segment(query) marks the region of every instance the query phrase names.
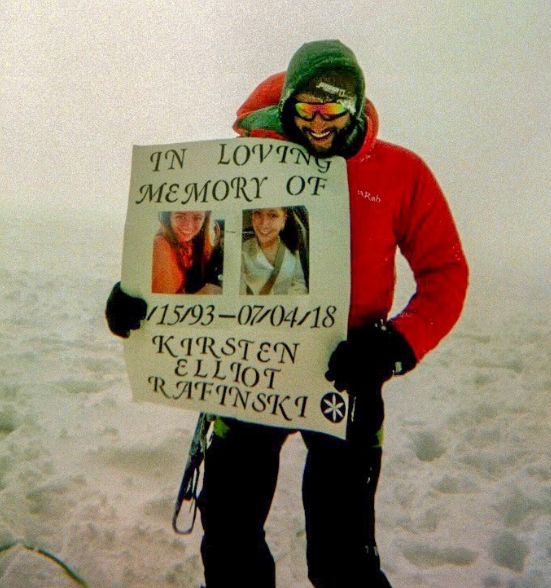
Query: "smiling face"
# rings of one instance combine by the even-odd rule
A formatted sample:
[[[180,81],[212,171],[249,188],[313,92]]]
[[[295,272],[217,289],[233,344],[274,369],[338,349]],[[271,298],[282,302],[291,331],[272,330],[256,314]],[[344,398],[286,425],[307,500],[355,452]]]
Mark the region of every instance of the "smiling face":
[[[206,215],[205,211],[187,211],[185,212],[172,212],[170,216],[170,225],[179,242],[182,243],[190,241],[199,234],[204,223]]]
[[[268,209],[258,209],[252,211],[252,226],[257,239],[261,248],[268,247],[276,243],[280,232],[284,228],[286,219],[286,214],[283,208],[270,208]]]
[[[328,153],[334,145],[338,136],[347,129],[351,122],[351,116],[349,112],[344,113],[346,114],[332,120],[324,120],[320,113],[316,113],[313,119],[308,121],[298,116],[293,117],[295,124],[306,145],[315,153],[322,155]],[[310,93],[302,92],[295,96],[296,102],[304,102],[314,104],[321,104],[325,102],[322,99]]]

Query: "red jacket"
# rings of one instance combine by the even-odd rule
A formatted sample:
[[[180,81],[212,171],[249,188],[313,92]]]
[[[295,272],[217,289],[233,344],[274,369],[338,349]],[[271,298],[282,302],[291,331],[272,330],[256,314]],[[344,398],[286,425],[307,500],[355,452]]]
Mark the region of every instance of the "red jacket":
[[[356,327],[380,318],[386,319],[392,304],[395,285],[395,255],[397,245],[411,267],[416,281],[416,292],[404,310],[390,321],[407,340],[419,360],[449,332],[458,319],[462,309],[468,283],[468,267],[451,213],[440,187],[426,164],[415,154],[403,148],[377,139],[378,121],[375,107],[368,101],[366,107],[368,124],[365,140],[359,152],[347,160],[351,223],[351,301],[348,327]],[[272,130],[244,128],[239,124],[243,117],[262,108],[278,103],[284,82],[285,72],[270,77],[257,87],[238,111],[234,128],[239,135],[285,139],[283,135]]]

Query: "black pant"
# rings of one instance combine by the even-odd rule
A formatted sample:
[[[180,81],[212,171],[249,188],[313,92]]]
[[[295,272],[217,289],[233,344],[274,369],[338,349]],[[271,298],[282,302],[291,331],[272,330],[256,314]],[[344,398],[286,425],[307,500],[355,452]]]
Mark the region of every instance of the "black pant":
[[[215,436],[206,454],[204,483],[199,502],[204,533],[202,551],[207,588],[237,587],[242,588],[275,588],[275,565],[265,539],[264,527],[275,491],[279,467],[279,453],[289,431],[231,420],[229,434],[224,438]],[[375,539],[374,501],[381,463],[381,449],[373,446],[373,436],[360,427],[349,424],[349,439],[345,441],[321,433],[301,432],[308,449],[303,479],[303,500],[305,511],[309,578],[316,588],[391,588],[381,569]]]

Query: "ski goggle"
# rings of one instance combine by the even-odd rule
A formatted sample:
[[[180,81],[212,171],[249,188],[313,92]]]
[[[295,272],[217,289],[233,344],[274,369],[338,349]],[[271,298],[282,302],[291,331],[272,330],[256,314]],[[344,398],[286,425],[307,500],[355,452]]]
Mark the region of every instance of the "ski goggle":
[[[316,114],[320,114],[323,120],[328,121],[338,118],[346,114],[348,111],[346,107],[340,103],[336,102],[317,103],[301,102],[295,102],[295,110],[297,115],[301,118],[307,121],[312,121]]]

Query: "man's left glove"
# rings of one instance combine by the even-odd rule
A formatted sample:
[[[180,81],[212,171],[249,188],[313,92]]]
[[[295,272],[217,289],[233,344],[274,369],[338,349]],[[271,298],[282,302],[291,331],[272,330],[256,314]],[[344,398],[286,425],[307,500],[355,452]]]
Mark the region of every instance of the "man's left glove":
[[[107,301],[105,313],[109,328],[113,334],[123,338],[129,338],[131,330],[139,329],[141,320],[145,319],[147,311],[147,304],[145,300],[126,294],[121,288],[120,282],[117,282],[114,286]]]
[[[350,331],[347,341],[340,342],[330,358],[325,376],[328,381],[334,381],[335,388],[340,391],[346,390],[351,394],[356,394],[363,388],[382,384],[394,375],[402,375],[414,368],[417,362],[415,355],[409,344],[401,334],[389,324],[380,320],[367,326]]]

